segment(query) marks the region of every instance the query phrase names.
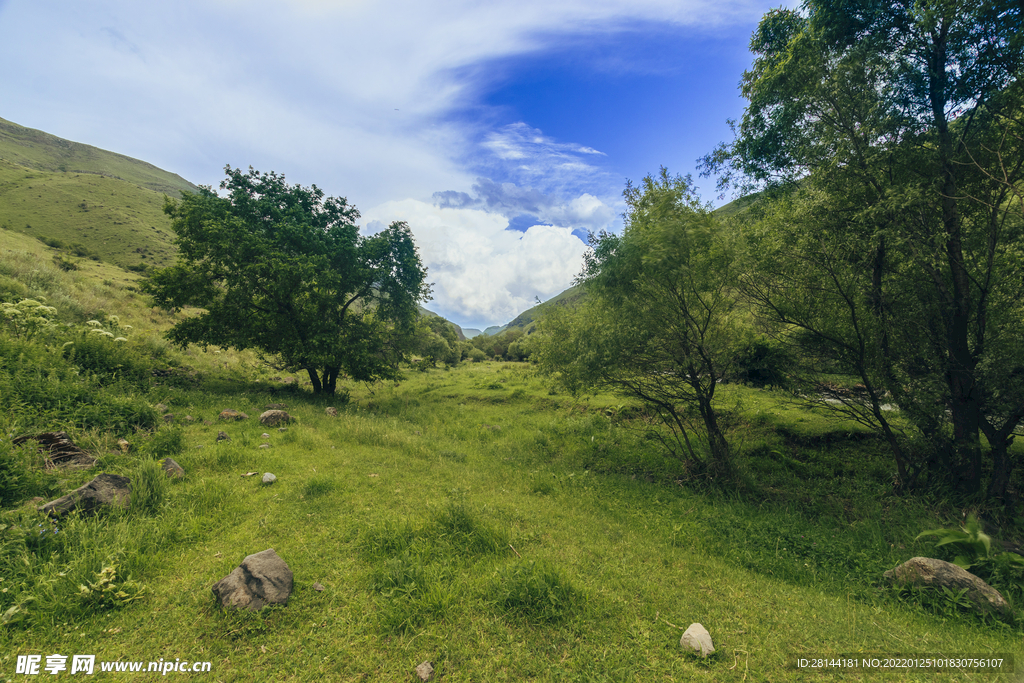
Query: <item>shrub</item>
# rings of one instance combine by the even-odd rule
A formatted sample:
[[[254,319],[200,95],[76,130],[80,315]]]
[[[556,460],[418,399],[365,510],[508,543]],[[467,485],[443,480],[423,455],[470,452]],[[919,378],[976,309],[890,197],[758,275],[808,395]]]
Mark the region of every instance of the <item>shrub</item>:
[[[487,360],[487,354],[483,350],[476,348],[472,348],[469,352],[468,356],[471,361],[475,363],[481,362]]]
[[[794,363],[794,358],[789,349],[771,338],[759,335],[749,337],[742,342],[734,355],[734,377],[739,381],[755,387],[785,387],[788,383],[788,374]]]

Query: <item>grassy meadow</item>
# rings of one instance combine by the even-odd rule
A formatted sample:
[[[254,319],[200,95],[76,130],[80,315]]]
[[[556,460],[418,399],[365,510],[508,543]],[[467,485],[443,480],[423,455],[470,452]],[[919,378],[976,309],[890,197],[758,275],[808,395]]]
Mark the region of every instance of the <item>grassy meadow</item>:
[[[131,290],[133,275],[99,262],[68,273],[51,264],[51,250],[26,236],[2,232],[0,281],[6,301],[43,296],[56,310],[52,327],[32,338],[0,332],[0,477],[7,476],[0,531],[0,680],[23,680],[14,672],[18,655],[91,654],[99,661],[209,660],[212,672],[191,676],[210,681],[410,681],[417,663],[430,660],[440,681],[729,681],[878,680],[877,672],[815,674],[795,669],[796,657],[864,653],[955,656],[1021,653],[1021,626],[969,616],[953,598],[886,588],[880,574],[914,555],[933,555],[934,546],[913,540],[924,529],[953,525],[961,512],[941,501],[891,495],[891,468],[882,445],[855,425],[791,403],[785,394],[724,384],[718,399],[743,475],[740,486],[724,490],[691,481],[676,461],[665,458],[640,409],[608,394],[576,400],[525,363],[463,363],[453,369],[410,370],[400,383],[350,384],[335,398],[313,397],[302,378],[264,368],[251,355],[218,349],[177,351],[159,336],[173,321]],[[295,574],[290,604],[254,613],[223,612],[209,589],[248,555],[273,547]],[[101,471],[131,476],[134,492],[129,509],[53,524],[35,512],[34,495],[49,499],[81,485]],[[11,446],[13,435],[64,428],[99,460],[90,470],[45,470],[32,448]],[[718,652],[705,660],[681,651],[679,636],[692,621],[708,627]],[[283,403],[296,420],[282,431],[260,425],[256,419],[269,403]],[[993,675],[956,672],[887,675],[898,680],[988,681]],[[169,456],[188,472],[182,480],[165,479],[157,463]],[[126,334],[123,343],[88,331],[89,319]],[[227,407],[246,412],[250,419],[227,423],[216,418]],[[152,674],[96,673],[96,680],[129,680]],[[278,476],[272,486],[260,483],[264,471]]]

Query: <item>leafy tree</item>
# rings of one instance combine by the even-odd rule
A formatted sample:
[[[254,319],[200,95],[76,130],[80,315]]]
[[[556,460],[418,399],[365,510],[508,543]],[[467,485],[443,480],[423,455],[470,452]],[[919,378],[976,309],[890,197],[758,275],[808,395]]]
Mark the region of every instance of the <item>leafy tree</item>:
[[[417,316],[417,302],[428,296],[425,274],[407,224],[398,221],[374,236],[361,236],[355,222],[360,214],[342,198],[327,197],[315,186],[288,185],[282,175],[227,168],[222,197],[209,188],[184,194],[178,202],[167,200],[164,211],[172,217],[179,254],[178,264],[154,272],[144,287],[161,307],[176,310],[191,306],[205,310],[174,325],[167,337],[181,346],[193,343],[255,350],[278,367],[307,371],[316,393],[334,393],[338,376],[343,373],[359,380],[397,377],[399,362],[405,358]]]
[[[750,42],[756,58],[741,87],[749,103],[733,143],[720,147],[703,160],[707,171],[722,173],[722,181],[765,190],[749,247],[760,260],[743,287],[763,312],[794,331],[793,337],[820,367],[830,365],[860,377],[867,398],[843,406],[881,430],[892,448],[901,485],[913,484],[925,472],[967,491],[1003,499],[1014,463],[1009,448],[1024,414],[1023,222],[1009,208],[1024,179],[1024,144],[1007,133],[1009,122],[1021,120],[1024,6],[1004,0],[965,3],[954,0],[876,2],[807,0],[801,11],[774,10],[765,16]],[[930,446],[924,460],[912,460],[880,407],[894,401]]]
[[[454,326],[449,322],[438,316],[428,315],[421,317],[418,326],[416,344],[416,353],[421,356],[428,365],[434,366],[441,361],[450,367],[457,365],[462,357],[462,353]]]
[[[624,193],[627,209],[622,236],[605,233],[593,236],[583,271],[578,280],[588,295],[579,308],[553,307],[540,322],[539,360],[542,370],[559,373],[560,380],[571,392],[610,389],[643,402],[657,414],[671,436],[662,440],[669,450],[710,476],[732,475],[731,453],[713,405],[718,380],[722,377],[731,352],[736,247],[729,232],[722,228],[694,194],[688,178],[673,177],[663,168],[658,178],[647,176],[639,187],[628,185]],[[707,441],[710,458],[703,458],[687,432],[701,433]]]

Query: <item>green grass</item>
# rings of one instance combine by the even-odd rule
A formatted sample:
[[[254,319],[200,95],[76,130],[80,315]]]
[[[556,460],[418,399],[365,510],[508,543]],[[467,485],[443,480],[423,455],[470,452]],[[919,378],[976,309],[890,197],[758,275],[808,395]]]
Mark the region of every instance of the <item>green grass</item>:
[[[926,548],[911,541],[929,517],[925,506],[878,491],[843,491],[849,509],[807,484],[820,474],[805,449],[792,456],[811,460],[804,471],[775,460],[763,469],[780,473],[766,488],[781,487],[789,476],[789,494],[763,498],[687,488],[648,472],[671,473],[672,463],[658,462],[656,446],[623,421],[612,396],[582,404],[557,394],[523,365],[486,363],[411,375],[398,385],[353,386],[353,400],[333,419],[323,412],[329,402],[259,384],[154,391],[150,397],[199,420],[134,438],[137,455],[107,455],[101,465],[109,472],[137,473],[150,457],[175,457],[189,474],[124,514],[77,522],[46,539],[65,537],[62,546],[37,546],[30,589],[39,595],[16,624],[1,632],[4,671],[13,671],[13,654],[87,651],[101,659],[179,658],[213,662],[215,680],[408,680],[417,663],[431,659],[442,680],[804,680],[791,663],[800,654],[853,652],[930,653],[1006,652],[1018,649],[1019,631],[901,597],[880,585],[880,572]],[[246,555],[272,546],[296,574],[291,603],[255,615],[225,613],[214,607],[210,588]],[[298,420],[284,431],[265,430],[254,421],[216,423],[216,412],[229,406],[257,416],[266,403],[281,401]],[[679,650],[679,628],[700,621],[712,632],[719,653],[704,662]],[[78,585],[100,585],[106,566],[126,597],[78,596]],[[278,482],[265,487],[247,471],[275,472]],[[232,441],[216,443],[217,430],[227,431]],[[851,674],[842,680],[875,679]]]

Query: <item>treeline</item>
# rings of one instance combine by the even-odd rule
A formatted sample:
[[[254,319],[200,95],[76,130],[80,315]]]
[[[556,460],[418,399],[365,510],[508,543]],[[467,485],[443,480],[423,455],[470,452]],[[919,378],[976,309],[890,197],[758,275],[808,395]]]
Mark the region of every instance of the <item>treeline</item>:
[[[627,210],[623,235],[597,234],[579,280],[588,296],[576,311],[555,310],[541,323],[540,365],[574,391],[612,389],[644,401],[666,426],[665,445],[709,477],[730,480],[737,466],[714,403],[717,382],[740,373],[736,363],[744,358],[806,401],[828,407],[873,429],[889,448],[896,489],[945,489],[965,499],[1016,508],[1021,452],[1011,448],[1024,420],[1024,83],[1024,6],[1011,2],[849,3],[842,5],[811,0],[800,10],[775,9],[764,16],[751,41],[755,60],[740,86],[749,104],[732,140],[702,159],[702,172],[754,199],[740,216],[717,216],[696,196],[691,181],[663,172],[625,190]]]
[[[508,330],[493,336],[478,335],[468,340],[458,340],[454,326],[442,318],[434,316],[424,316],[420,321],[413,353],[422,359],[417,362],[420,368],[436,367],[439,362],[453,368],[461,362],[481,362],[487,360],[514,361],[529,361],[536,349],[532,335],[523,330],[518,329]]]

